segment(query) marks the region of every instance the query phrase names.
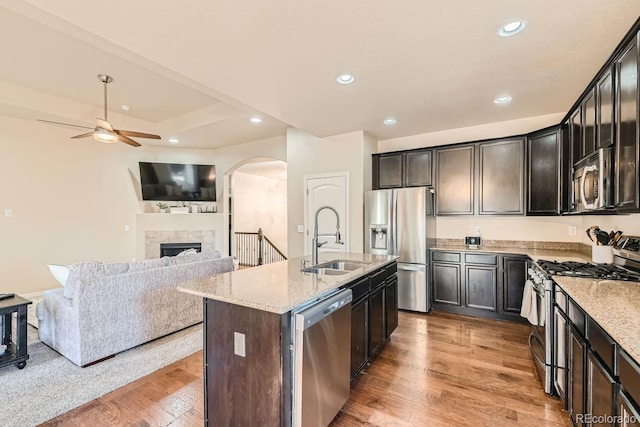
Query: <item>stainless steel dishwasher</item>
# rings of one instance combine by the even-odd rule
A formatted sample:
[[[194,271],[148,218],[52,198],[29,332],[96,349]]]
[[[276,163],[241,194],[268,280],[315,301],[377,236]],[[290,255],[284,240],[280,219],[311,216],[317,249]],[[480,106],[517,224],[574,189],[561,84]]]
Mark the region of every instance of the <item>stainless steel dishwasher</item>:
[[[294,403],[293,420],[295,426],[327,426],[349,398],[350,392],[351,303],[352,291],[347,289],[322,300],[298,313],[294,314],[295,331],[294,358]]]

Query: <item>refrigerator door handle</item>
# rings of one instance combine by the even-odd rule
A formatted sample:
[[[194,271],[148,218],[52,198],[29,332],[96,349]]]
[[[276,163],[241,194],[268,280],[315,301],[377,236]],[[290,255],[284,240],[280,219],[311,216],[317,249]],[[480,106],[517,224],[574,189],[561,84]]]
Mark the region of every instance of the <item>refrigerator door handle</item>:
[[[416,265],[397,263],[397,269],[399,270],[412,271],[426,271],[426,265],[422,264]]]

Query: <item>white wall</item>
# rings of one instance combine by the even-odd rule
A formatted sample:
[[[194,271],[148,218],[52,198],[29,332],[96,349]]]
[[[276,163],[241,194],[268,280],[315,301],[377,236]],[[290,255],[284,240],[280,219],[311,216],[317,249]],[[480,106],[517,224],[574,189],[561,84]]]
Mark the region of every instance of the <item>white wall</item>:
[[[257,232],[260,227],[263,232],[274,244],[282,252],[287,256],[287,181],[270,177],[242,173],[241,169],[233,173],[233,202],[234,228],[236,232]]]
[[[297,226],[304,224],[304,195],[303,191],[305,175],[320,174],[349,171],[349,193],[350,197],[349,206],[349,243],[351,252],[363,252],[363,191],[365,179],[365,151],[364,132],[356,132],[324,138],[319,138],[310,134],[291,127],[287,133],[288,192],[288,249],[290,258],[304,256],[304,238],[303,233],[297,233]],[[370,180],[370,174],[366,179]]]

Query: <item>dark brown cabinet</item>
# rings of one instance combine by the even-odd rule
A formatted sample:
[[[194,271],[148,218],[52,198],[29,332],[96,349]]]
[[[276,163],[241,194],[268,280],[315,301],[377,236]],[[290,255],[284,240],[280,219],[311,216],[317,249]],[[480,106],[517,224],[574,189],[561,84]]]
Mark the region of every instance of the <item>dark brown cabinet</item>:
[[[579,331],[572,325],[569,327],[569,345],[568,364],[569,368],[567,408],[573,421],[576,426],[584,426],[583,418],[585,407],[585,365],[587,350],[586,342]]]
[[[624,351],[618,352],[619,386],[619,390],[617,394],[617,415],[621,418],[620,426],[640,426],[640,408],[637,402],[640,402],[640,365],[634,360]]]
[[[583,100],[582,105],[582,115],[583,113],[582,122],[582,157],[587,156],[595,151],[596,143],[596,103],[594,90],[592,89]]]
[[[432,186],[432,149],[411,151],[405,153],[404,164],[404,187],[423,186]]]
[[[572,160],[571,165],[573,165],[583,158],[583,154],[582,131],[582,108],[579,106],[576,110],[572,112],[569,121],[569,136],[570,140],[571,156]]]
[[[617,397],[618,406],[618,410],[617,414],[620,420],[621,420],[619,425],[622,427],[640,427],[640,413],[631,402],[627,394],[620,390]]]
[[[616,178],[615,182],[616,192],[615,204],[618,210],[638,210],[640,207],[638,182],[639,178],[639,129],[640,121],[638,100],[639,96],[638,89],[638,41],[636,36],[614,61],[616,89],[615,114],[615,128]]]
[[[421,186],[432,186],[433,171],[432,149],[422,149],[403,152],[376,154],[372,155],[373,179],[373,189],[395,188]]]
[[[367,296],[359,300],[352,303],[351,336],[351,379],[354,378],[367,361],[368,343],[368,312],[369,302]]]
[[[470,215],[474,213],[474,185],[475,163],[474,159],[475,145],[465,145],[456,147],[436,150],[436,215]]]
[[[500,309],[501,313],[517,316],[519,321],[522,302],[524,287],[526,280],[526,274],[528,258],[524,256],[508,255],[502,255],[500,258],[502,274],[502,286],[498,288],[502,290],[502,295]]]
[[[525,143],[524,138],[517,138],[479,144],[479,214],[502,215],[524,215],[524,191]]]
[[[467,252],[445,251],[433,250],[431,254],[431,261],[430,265],[431,275],[430,286],[432,298],[432,306],[437,309],[462,314],[522,322],[526,320],[519,316],[525,280],[527,256],[518,255],[499,255],[495,253],[490,253],[471,251]]]
[[[604,420],[614,415],[616,410],[615,399],[617,388],[617,384],[612,376],[599,360],[593,351],[588,352],[586,371],[586,413],[597,419]],[[611,425],[611,423],[593,423],[590,425]]]
[[[396,188],[400,188],[403,184],[403,153],[394,153],[390,154],[374,155],[373,160],[374,181],[373,185],[375,189]]]
[[[387,338],[394,332],[398,325],[398,299],[397,278],[394,274],[393,278],[387,278],[385,293],[386,330],[385,337]]]
[[[437,262],[432,262],[431,267],[432,274],[433,298],[433,303],[461,306],[461,268],[460,264],[452,264]]]
[[[370,326],[369,349],[372,357],[378,354],[385,342],[385,319],[386,315],[384,306],[385,302],[385,288],[383,283],[382,285],[372,291],[369,298],[369,308],[370,314],[369,318]]]
[[[527,208],[527,215],[558,215],[568,210],[568,199],[569,177],[571,168],[569,156],[569,140],[563,136],[563,129],[559,127],[554,127],[528,135],[528,150],[527,185],[528,189]]]
[[[611,66],[603,74],[595,85],[596,95],[596,148],[604,148],[613,144],[614,140],[614,129],[613,127],[614,113],[613,81],[612,77]]]
[[[496,294],[497,272],[497,267],[476,265],[465,265],[465,306],[471,308],[483,310],[496,311]]]

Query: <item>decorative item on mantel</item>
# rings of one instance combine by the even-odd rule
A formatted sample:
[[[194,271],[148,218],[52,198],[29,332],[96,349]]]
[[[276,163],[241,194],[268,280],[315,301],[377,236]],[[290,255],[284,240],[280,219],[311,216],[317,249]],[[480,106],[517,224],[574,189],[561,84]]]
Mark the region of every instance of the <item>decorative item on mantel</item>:
[[[167,210],[168,206],[167,204],[162,202],[158,202],[157,205],[159,207],[160,213],[166,213],[166,208]]]
[[[182,201],[178,203],[181,205],[176,207],[172,206],[170,208],[170,213],[189,213],[189,204],[186,202]]]

